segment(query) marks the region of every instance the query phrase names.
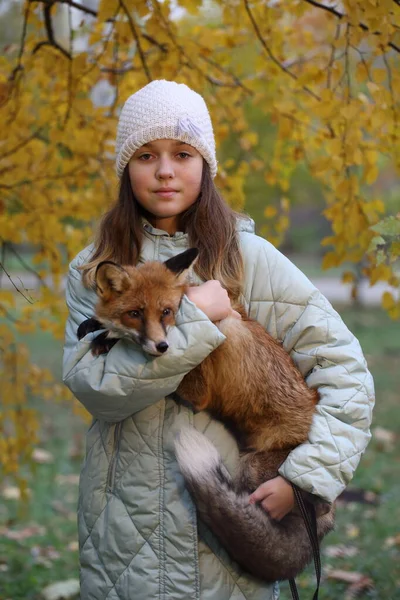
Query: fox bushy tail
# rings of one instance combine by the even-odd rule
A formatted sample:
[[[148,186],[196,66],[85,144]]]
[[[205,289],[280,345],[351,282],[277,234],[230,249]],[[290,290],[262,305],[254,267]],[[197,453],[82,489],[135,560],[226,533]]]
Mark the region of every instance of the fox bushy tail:
[[[249,493],[235,491],[234,482],[224,465],[218,452],[211,442],[202,434],[193,428],[185,428],[180,431],[175,441],[176,456],[187,486],[195,502],[199,516],[211,529],[234,560],[243,568],[252,574],[267,581],[273,581],[293,578],[306,567],[312,557],[312,550],[306,529],[300,516],[292,513],[288,515],[280,522],[272,521],[267,514],[260,506],[249,504]]]

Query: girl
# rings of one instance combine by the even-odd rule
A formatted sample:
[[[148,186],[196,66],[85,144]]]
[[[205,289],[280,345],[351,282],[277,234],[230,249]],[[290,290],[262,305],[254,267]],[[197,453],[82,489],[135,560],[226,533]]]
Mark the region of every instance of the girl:
[[[370,437],[369,429],[373,399],[373,384],[358,343],[327,301],[301,272],[265,240],[255,235],[252,220],[234,213],[221,199],[212,181],[217,171],[214,137],[208,110],[202,97],[184,85],[166,81],[154,81],[127,99],[119,118],[117,141],[117,173],[121,180],[118,200],[102,221],[96,241],[71,261],[66,300],[70,311],[66,332],[63,380],[94,417],[87,435],[86,457],[81,474],[78,512],[81,572],[81,600],[231,600],[271,600],[279,597],[279,587],[256,580],[240,570],[201,522],[197,522],[195,509],[177,467],[173,450],[174,435],[183,425],[192,424],[213,440],[228,468],[234,469],[238,454],[236,441],[221,424],[202,412],[196,414],[172,395],[185,375],[225,340],[215,323],[232,313],[230,299],[241,299],[251,316],[259,321],[290,353],[311,388],[318,388],[321,396],[308,442],[294,449],[282,466],[278,477],[259,487],[249,500],[259,502],[272,517],[279,520],[295,506],[290,482],[332,503],[350,480]],[[77,342],[77,329],[81,322],[93,316],[96,299],[93,282],[95,268],[102,260],[113,260],[121,264],[135,264],[149,260],[165,260],[192,245],[200,249],[194,284],[182,301],[174,328],[168,333],[170,348],[162,357],[148,357],[131,341],[120,340],[107,355],[93,357],[89,348],[95,332]]]

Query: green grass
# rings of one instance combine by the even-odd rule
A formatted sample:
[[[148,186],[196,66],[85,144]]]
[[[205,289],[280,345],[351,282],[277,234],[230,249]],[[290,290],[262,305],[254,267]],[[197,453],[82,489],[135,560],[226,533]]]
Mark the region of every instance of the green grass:
[[[59,404],[36,402],[41,415],[42,439],[41,447],[53,453],[54,463],[47,465],[37,465],[34,473],[29,475],[30,503],[23,508],[14,500],[0,501],[0,526],[19,531],[31,525],[38,525],[43,528],[43,534],[20,541],[6,539],[0,535],[0,600],[39,600],[41,590],[49,583],[78,576],[78,553],[68,545],[77,540],[76,523],[77,484],[60,482],[59,475],[78,475],[82,454],[75,458],[70,454],[84,434],[85,426],[77,416],[73,415],[71,407]],[[357,547],[357,554],[349,558],[330,558],[323,555],[323,566],[350,571],[357,571],[372,579],[375,587],[357,597],[390,600],[400,599],[400,545],[388,546],[386,540],[400,534],[399,440],[391,451],[384,450],[378,441],[372,440],[350,487],[374,491],[378,494],[379,502],[377,506],[354,504],[343,505],[338,507],[336,529],[324,543],[324,547],[340,544]],[[354,310],[347,308],[340,311],[346,323],[360,341],[375,379],[377,396],[373,427],[379,426],[400,433],[399,391],[400,339],[399,324],[391,321],[381,310],[373,309]],[[60,370],[61,348],[48,335],[40,334],[29,341],[33,355],[40,366],[48,366],[58,374]],[[319,600],[335,600],[345,597],[347,585],[336,581],[324,580]],[[298,580],[300,597],[305,600],[311,599],[315,583],[313,569],[309,568]],[[287,584],[282,584],[282,600],[290,600]]]

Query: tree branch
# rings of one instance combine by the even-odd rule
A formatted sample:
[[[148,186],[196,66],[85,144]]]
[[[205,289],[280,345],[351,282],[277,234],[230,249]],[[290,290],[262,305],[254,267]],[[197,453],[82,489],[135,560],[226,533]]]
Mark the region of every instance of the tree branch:
[[[332,68],[335,61],[335,47],[333,42],[331,48],[331,53],[329,62],[327,66],[327,88],[329,89],[331,88],[331,84]],[[335,41],[339,39],[341,25],[337,24],[335,35]]]
[[[271,60],[284,72],[288,75],[294,80],[298,80],[297,76],[283,65],[274,55],[266,43],[256,22],[250,8],[248,0],[244,0],[245,9],[253,26],[255,32],[264,49]],[[301,88],[317,100],[321,100],[319,96],[306,86]]]
[[[320,3],[314,0],[302,0],[313,6],[319,8],[328,12],[338,18],[342,19],[346,17],[346,15],[333,8]],[[400,47],[392,42],[388,42],[388,46],[400,53]],[[370,32],[370,30],[368,26],[361,22],[357,25],[365,31]],[[380,35],[380,31],[371,32],[374,35]],[[394,2],[400,6],[400,0],[396,1]],[[350,26],[354,26],[353,25],[349,23]]]
[[[118,67],[120,68],[108,67],[100,67],[100,72],[105,73],[110,73],[116,75],[122,75],[129,72],[138,72],[141,70],[137,67],[133,67],[131,66],[131,62],[127,63],[129,66],[124,67],[124,66]]]
[[[214,61],[205,55],[199,54],[199,58],[212,66],[225,75],[231,77],[234,83],[230,84],[221,82],[213,78],[214,84],[223,87],[223,86],[228,87],[238,87],[242,88],[245,92],[251,96],[254,95],[253,91],[248,88],[232,73],[228,72],[218,63]]]
[[[46,31],[48,39],[40,42],[36,45],[32,51],[32,54],[34,54],[42,47],[48,45],[52,46],[62,53],[64,56],[70,60],[72,60],[72,56],[61,46],[58,43],[55,39],[54,34],[51,16],[51,11],[55,3],[45,3],[43,9],[43,13]]]
[[[27,24],[29,17],[29,13],[30,9],[29,2],[27,2],[25,9],[23,26],[21,35],[21,39],[17,65],[13,70],[10,76],[10,81],[14,81],[16,76],[18,72],[23,70],[22,63],[22,58],[24,50],[27,28]]]
[[[162,44],[160,43],[155,39],[151,36],[146,33],[142,33],[142,37],[148,41],[152,44],[156,46],[165,54],[169,53],[168,52],[168,48],[166,44]]]
[[[80,77],[76,82],[76,87],[78,88],[80,83],[84,77],[87,77],[92,71],[94,69],[99,65],[100,60],[105,53],[113,32],[114,31],[113,27],[109,27],[110,30],[106,37],[104,42],[102,51],[98,55],[93,58],[92,63],[87,70]],[[114,23],[119,13],[121,7],[118,6],[113,17],[107,21]],[[102,70],[101,66],[99,70]]]
[[[65,173],[61,174],[55,174],[40,176],[30,179],[25,179],[17,182],[11,185],[0,183],[0,189],[12,190],[24,185],[30,185],[39,181],[45,181],[43,180],[52,181],[66,179],[77,174],[80,170],[85,168],[85,166],[81,165]]]
[[[33,300],[32,299],[27,297],[15,284],[12,278],[5,268],[3,264],[1,263],[0,262],[0,266],[6,275],[17,292],[23,296],[23,297],[28,303],[33,304]],[[26,288],[23,289],[26,291],[28,291],[24,289]]]
[[[119,4],[127,16],[130,27],[135,40],[140,58],[141,61],[148,80],[150,82],[152,81],[152,77],[149,68],[147,64],[146,58],[141,45],[140,38],[136,29],[136,27],[130,13],[123,0],[119,0]]]
[[[64,127],[65,127],[69,119],[72,107],[73,91],[72,60],[70,60],[68,66],[68,78],[67,82],[68,94],[68,100],[67,109],[64,121]],[[68,15],[69,37],[69,53],[72,59],[73,54],[73,35],[72,20],[71,7],[69,4],[68,9]]]
[[[38,3],[40,2],[49,6],[58,3],[62,4],[66,4],[71,7],[81,11],[82,12],[90,15],[94,17],[98,17],[98,12],[94,10],[76,2],[72,0],[29,0],[30,3]]]
[[[32,135],[18,143],[16,146],[0,155],[0,160],[1,160],[13,154],[19,150],[22,147],[28,144],[29,142],[38,137],[38,133],[44,128],[40,127],[39,129],[35,131]]]
[[[3,242],[3,247],[12,252],[14,255],[18,260],[25,270],[31,273],[36,277],[43,287],[48,287],[46,283],[40,275],[27,263],[26,262],[19,253],[14,247],[13,245],[7,242]]]

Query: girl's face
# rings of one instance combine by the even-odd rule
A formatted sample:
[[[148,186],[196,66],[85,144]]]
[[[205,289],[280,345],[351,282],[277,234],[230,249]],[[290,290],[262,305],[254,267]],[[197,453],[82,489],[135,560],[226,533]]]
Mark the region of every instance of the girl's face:
[[[200,193],[203,165],[202,155],[190,145],[176,140],[163,139],[150,142],[144,145],[135,152],[129,163],[129,173],[132,190],[138,202],[148,214],[149,220],[153,226],[166,231],[171,234],[177,232],[179,221],[179,215],[189,208],[197,199]]]

